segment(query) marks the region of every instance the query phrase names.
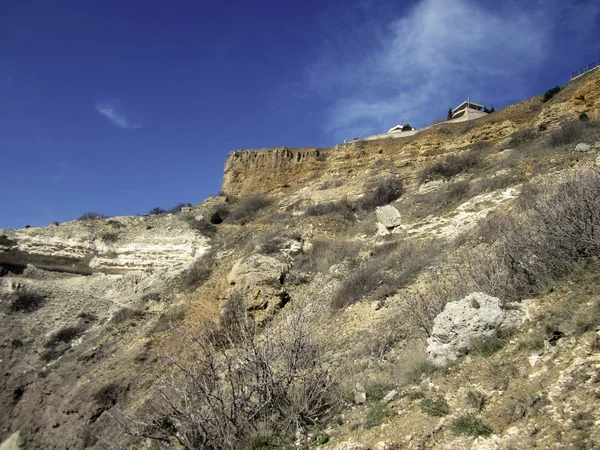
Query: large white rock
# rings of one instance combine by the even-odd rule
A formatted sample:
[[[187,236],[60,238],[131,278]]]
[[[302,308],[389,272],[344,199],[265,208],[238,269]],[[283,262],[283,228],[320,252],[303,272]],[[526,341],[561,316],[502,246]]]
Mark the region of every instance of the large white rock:
[[[467,352],[473,339],[490,336],[503,325],[506,319],[505,311],[501,307],[500,299],[481,293],[473,293],[459,301],[448,303],[442,312],[435,318],[432,333],[428,340],[427,352],[430,360],[437,366],[444,366],[455,361]]]
[[[376,208],[376,215],[378,220],[384,227],[388,228],[393,228],[399,226],[401,223],[401,218],[400,214],[396,208],[390,205],[385,206]]]
[[[591,148],[592,146],[586,143],[580,143],[576,145],[575,150],[577,151],[584,152],[588,152]]]

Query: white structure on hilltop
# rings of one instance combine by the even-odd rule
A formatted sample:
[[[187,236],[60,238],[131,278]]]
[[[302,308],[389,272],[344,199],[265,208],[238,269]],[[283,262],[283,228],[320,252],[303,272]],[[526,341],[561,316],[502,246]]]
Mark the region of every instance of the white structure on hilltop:
[[[415,129],[411,126],[407,124],[408,125],[397,125],[392,128],[387,132],[389,133],[396,133],[401,132],[414,131]],[[410,129],[407,128],[410,127]]]
[[[452,119],[463,118],[463,120],[470,120],[479,118],[484,116],[488,114],[488,113],[484,111],[484,105],[477,104],[468,100],[467,100],[452,110]]]

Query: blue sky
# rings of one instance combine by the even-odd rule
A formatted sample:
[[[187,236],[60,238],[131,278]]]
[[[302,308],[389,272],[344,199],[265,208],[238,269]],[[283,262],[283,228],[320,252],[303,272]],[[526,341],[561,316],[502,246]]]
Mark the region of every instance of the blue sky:
[[[144,213],[156,206],[167,208],[181,202],[197,203],[220,190],[224,162],[229,151],[242,148],[330,146],[355,137],[382,132],[396,124],[408,122],[418,127],[427,125],[466,98],[499,108],[568,82],[570,72],[600,57],[600,3],[594,0],[475,1],[471,0],[365,1],[254,1],[62,0],[48,1],[6,0],[0,3],[0,142],[2,174],[0,178],[0,227],[45,226],[55,220],[67,222],[90,210],[114,216]]]

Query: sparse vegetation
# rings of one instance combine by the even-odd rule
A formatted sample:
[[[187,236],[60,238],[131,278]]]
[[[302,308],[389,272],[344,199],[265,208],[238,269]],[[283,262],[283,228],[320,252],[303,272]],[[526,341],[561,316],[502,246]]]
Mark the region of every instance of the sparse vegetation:
[[[192,229],[199,232],[203,235],[211,237],[215,235],[217,231],[217,227],[212,223],[203,218],[199,220],[194,216],[190,215],[183,215],[182,218],[188,225]]]
[[[471,339],[469,353],[475,355],[482,356],[487,358],[503,348],[507,341],[508,334],[510,333],[498,331],[490,336],[482,337],[472,340]]]
[[[126,307],[125,307],[118,310],[112,317],[111,322],[115,324],[119,324],[132,321],[143,317],[144,315],[143,311]]]
[[[556,147],[560,146],[597,138],[598,137],[598,133],[594,126],[590,126],[589,122],[574,120],[565,123],[558,129],[550,133],[548,141],[549,145]]]
[[[230,449],[244,448],[260,429],[268,429],[273,439],[291,439],[298,425],[314,423],[336,405],[337,399],[332,395],[333,377],[320,358],[319,346],[306,327],[306,321],[299,317],[283,327],[272,326],[264,330],[262,339],[258,339],[252,321],[242,320],[238,323],[236,345],[232,347],[220,345],[223,339],[212,339],[208,336],[190,339],[180,355],[170,357],[176,372],[173,377],[164,377],[154,399],[147,409],[147,416],[123,421],[130,434],[155,440],[163,445],[176,442],[185,448]],[[225,341],[233,342],[229,335],[225,332]]]
[[[162,208],[158,207],[153,207],[149,212],[150,215],[159,215],[167,213],[168,211]]]
[[[90,220],[103,219],[107,219],[109,216],[100,213],[92,212],[86,212],[81,215],[77,220],[82,221]]]
[[[20,291],[16,294],[16,298],[14,298],[10,304],[10,311],[14,312],[29,313],[33,312],[40,308],[44,305],[46,301],[46,297],[36,293],[32,292],[26,291]]]
[[[466,403],[477,411],[482,411],[486,404],[488,400],[484,394],[479,391],[475,390],[468,390],[466,397]]]
[[[436,417],[441,417],[445,416],[450,413],[450,409],[448,404],[445,398],[440,396],[436,398],[427,398],[423,399],[420,403],[420,407],[421,411],[431,416]]]
[[[221,223],[226,220],[229,214],[229,209],[226,205],[222,205],[214,208],[210,216],[210,223],[216,225]]]
[[[85,327],[79,326],[71,326],[63,328],[58,331],[51,336],[45,345],[46,348],[50,348],[62,343],[69,343],[73,340],[81,336],[85,330]]]
[[[344,201],[339,201],[335,202],[332,202],[316,204],[311,206],[306,210],[306,214],[310,216],[338,215],[342,217],[347,220],[354,220],[355,218],[354,214],[351,207],[348,202]]]
[[[242,200],[233,207],[227,219],[234,223],[240,223],[242,224],[252,220],[261,210],[272,204],[272,200],[266,196],[262,195],[250,195]]]
[[[367,191],[363,197],[357,201],[357,208],[364,210],[371,210],[378,206],[382,206],[388,204],[401,197],[404,191],[402,180],[394,176],[387,176],[389,177],[376,180],[370,183],[367,187]]]
[[[509,141],[507,145],[508,148],[516,148],[528,143],[534,140],[538,136],[534,128],[527,126],[513,133],[510,137]]]
[[[118,241],[120,236],[121,235],[117,232],[112,232],[108,231],[110,232],[105,232],[101,234],[100,238],[103,242],[108,243],[114,243]]]
[[[180,282],[180,286],[183,291],[187,291],[189,292],[194,290],[203,284],[210,276],[216,263],[213,252],[210,252],[199,257],[189,268],[182,272],[179,278]]]
[[[494,433],[494,431],[485,421],[470,414],[466,414],[459,417],[452,421],[451,426],[454,433],[458,435],[468,435],[476,437],[479,436],[488,436]]]
[[[372,402],[369,406],[367,410],[365,419],[363,424],[364,428],[369,429],[381,424],[386,415],[387,411],[387,404],[380,402]]]
[[[546,102],[553,98],[559,91],[560,93],[561,87],[559,86],[555,86],[555,87],[545,92],[542,98],[542,102]]]
[[[449,179],[473,167],[480,162],[480,157],[478,151],[469,151],[459,155],[449,155],[442,161],[434,164],[422,170],[419,177],[420,183],[431,181],[438,179]]]
[[[126,389],[119,385],[115,383],[108,383],[99,389],[93,394],[93,398],[97,405],[104,409],[107,409],[117,404],[119,400],[125,393]]]

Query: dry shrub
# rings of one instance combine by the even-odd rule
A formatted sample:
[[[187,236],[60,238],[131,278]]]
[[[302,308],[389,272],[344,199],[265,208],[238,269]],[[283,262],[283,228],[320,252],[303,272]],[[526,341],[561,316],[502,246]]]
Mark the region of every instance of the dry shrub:
[[[402,180],[394,176],[387,176],[389,177],[376,180],[370,183],[367,187],[367,191],[363,197],[357,201],[356,207],[361,210],[372,210],[378,206],[382,206],[388,204],[401,197],[404,191]]]
[[[481,159],[478,150],[472,150],[459,155],[449,155],[443,160],[423,169],[420,174],[419,179],[421,184],[430,181],[438,179],[449,179],[473,167],[479,163]]]
[[[484,220],[474,232],[476,246],[471,248],[462,247],[446,266],[441,268],[418,288],[405,295],[405,314],[407,321],[417,329],[429,333],[435,316],[441,311],[447,302],[459,299],[473,292],[483,292],[498,297],[504,301],[518,300],[544,292],[549,284],[568,273],[574,265],[600,255],[600,169],[594,166],[588,166],[556,178],[550,178],[539,184],[525,187],[515,207],[506,213],[497,213]]]
[[[140,310],[125,307],[116,312],[111,319],[111,322],[115,324],[119,324],[132,321],[144,317],[144,312]]]
[[[245,223],[255,218],[256,215],[263,209],[272,204],[272,200],[266,196],[262,195],[250,195],[242,200],[233,207],[226,220],[236,223]]]
[[[262,430],[269,429],[272,437],[290,441],[297,427],[313,424],[331,410],[338,401],[331,391],[335,384],[331,372],[322,362],[320,345],[307,325],[308,321],[300,313],[298,317],[292,317],[285,323],[268,327],[259,337],[250,321],[239,321],[234,346],[222,345],[223,340],[206,337],[189,337],[181,353],[168,358],[172,373],[164,377],[155,388],[155,397],[136,419],[117,418],[130,435],[156,440],[164,448],[178,448],[233,449],[246,448]]]
[[[206,236],[214,236],[217,231],[217,227],[211,222],[203,218],[203,219],[198,220],[192,215],[186,215],[181,217],[188,225],[193,230],[197,231]]]
[[[317,204],[310,206],[306,211],[306,215],[311,216],[339,215],[340,216],[347,220],[354,220],[355,218],[354,214],[351,207],[348,203],[349,202],[341,200],[343,201],[325,203]]]
[[[189,268],[182,272],[179,278],[179,283],[182,290],[188,292],[193,291],[207,281],[211,274],[216,264],[215,252],[212,247],[211,250],[196,260],[194,262]]]
[[[350,260],[352,266],[360,248],[358,243],[350,241],[315,239],[310,249],[296,257],[294,266],[297,270],[326,272],[332,265],[342,263],[345,261]]]
[[[549,146],[556,147],[597,138],[598,137],[597,124],[576,120],[574,121],[566,122],[558,129],[550,133],[548,140]]]
[[[534,140],[538,135],[537,131],[533,128],[529,127],[525,127],[517,131],[511,135],[507,145],[508,148],[514,148],[519,147]]]
[[[478,180],[471,184],[471,188],[469,194],[473,196],[486,192],[493,192],[497,190],[504,189],[512,185],[514,185],[522,181],[522,179],[518,177],[508,174],[500,175],[489,177],[482,178]]]
[[[355,303],[365,297],[371,295],[374,300],[380,300],[394,293],[400,288],[413,282],[424,267],[435,260],[435,255],[439,253],[439,247],[437,242],[432,242],[421,248],[410,242],[404,242],[390,246],[393,252],[388,254],[380,253],[372,259],[363,267],[357,269],[350,274],[339,287],[331,299],[331,307],[335,310],[342,309]]]
[[[120,233],[116,232],[105,232],[101,234],[100,238],[103,242],[108,243],[114,243],[118,241],[120,236]]]
[[[272,255],[277,253],[281,250],[285,243],[285,239],[280,229],[275,228],[264,232],[251,242],[248,250],[257,252],[264,255]]]
[[[9,309],[11,312],[15,312],[30,313],[35,311],[40,308],[44,305],[46,301],[46,297],[42,295],[33,292],[23,291],[19,291],[16,296],[10,304]]]

